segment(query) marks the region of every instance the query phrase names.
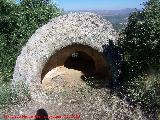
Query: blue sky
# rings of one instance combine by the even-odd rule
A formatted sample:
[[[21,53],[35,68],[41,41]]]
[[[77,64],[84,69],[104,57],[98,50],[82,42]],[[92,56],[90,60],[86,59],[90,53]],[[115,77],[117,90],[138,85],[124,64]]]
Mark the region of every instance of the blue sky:
[[[52,1],[56,1],[56,3],[59,7],[64,9],[65,10],[94,10],[92,9],[101,10],[115,10],[127,8],[138,8],[138,9],[143,7],[143,5],[139,5],[149,0],[54,0]],[[18,1],[20,0],[15,0]]]
[[[64,10],[86,10],[90,9],[89,10],[93,9],[110,10],[115,10],[127,8],[141,8],[144,6],[139,4],[143,4],[141,3],[148,1],[146,0],[56,0],[56,2],[60,8],[64,8]]]

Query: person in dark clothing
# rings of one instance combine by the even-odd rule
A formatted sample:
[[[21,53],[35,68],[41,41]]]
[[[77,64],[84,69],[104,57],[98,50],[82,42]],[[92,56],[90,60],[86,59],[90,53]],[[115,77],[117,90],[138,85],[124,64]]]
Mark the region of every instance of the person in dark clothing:
[[[121,72],[122,55],[122,53],[119,47],[114,45],[113,41],[111,40],[109,40],[109,45],[104,45],[102,46],[103,50],[103,53],[106,59],[109,63],[111,67],[112,79],[111,85],[115,86],[116,85],[118,81],[117,81],[119,76]]]

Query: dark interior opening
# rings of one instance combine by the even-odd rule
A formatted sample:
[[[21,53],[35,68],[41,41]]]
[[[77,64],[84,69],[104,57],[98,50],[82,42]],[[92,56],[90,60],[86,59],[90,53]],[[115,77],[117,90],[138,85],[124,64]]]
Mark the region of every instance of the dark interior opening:
[[[77,70],[82,72],[84,74],[78,74],[80,73],[75,71],[75,74],[81,75],[81,80],[82,80],[92,87],[96,88],[100,88],[105,87],[109,80],[111,80],[111,73],[109,69],[107,68],[109,68],[105,58],[102,54],[92,48],[91,47],[79,44],[73,44],[75,45],[68,46],[57,52],[48,60],[43,69],[41,77],[41,83],[46,74],[56,67],[63,66],[69,69],[72,69]],[[74,72],[73,73],[72,75],[74,75]],[[70,75],[69,77],[71,77]],[[76,76],[72,76],[74,77]]]
[[[95,72],[95,64],[92,58],[87,54],[83,52],[79,51],[72,53],[66,60],[64,64],[64,66],[70,69],[73,69],[81,71],[86,75],[93,75]]]

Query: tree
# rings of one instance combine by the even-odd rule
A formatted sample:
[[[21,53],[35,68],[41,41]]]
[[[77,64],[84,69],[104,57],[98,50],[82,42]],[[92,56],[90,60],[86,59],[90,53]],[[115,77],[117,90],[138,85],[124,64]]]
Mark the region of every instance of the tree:
[[[49,1],[51,0],[22,0],[20,3],[19,7],[18,5],[17,8],[16,17],[19,18],[18,21],[18,26],[14,32],[15,32],[15,35],[21,39],[21,44],[23,45],[25,44],[27,39],[32,35],[34,31],[44,24],[46,23],[52,18],[60,15],[60,9],[57,8],[55,4],[51,4]]]
[[[147,117],[151,118],[152,119],[157,119],[158,113],[159,111],[160,113],[160,99],[159,88],[160,84],[159,80],[160,76],[159,72],[160,68],[160,1],[158,0],[149,0],[148,2],[144,3],[144,7],[142,11],[137,11],[131,14],[128,20],[128,22],[127,26],[122,32],[120,35],[119,44],[124,53],[124,64],[122,71],[123,75],[123,80],[121,85],[119,91],[124,93],[132,103],[140,105]],[[154,68],[154,71],[150,71],[153,70]],[[157,68],[154,67],[157,66]],[[158,68],[159,70],[156,69]]]
[[[34,32],[35,30],[41,26],[46,23],[52,18],[60,15],[61,13],[60,9],[56,7],[56,5],[51,3],[50,0],[21,0],[21,2],[17,4],[13,1],[0,0],[0,79],[4,81],[9,81],[12,77],[13,70],[15,63],[16,59],[22,48],[25,44],[29,38]]]
[[[144,4],[145,6],[143,10],[141,11],[137,11],[131,14],[128,20],[128,22],[127,26],[123,31],[120,36],[119,44],[121,47],[123,49],[126,60],[130,63],[135,71],[143,70],[147,68],[147,70],[150,66],[157,65],[157,67],[160,63],[160,1],[158,0],[149,0],[148,2]]]

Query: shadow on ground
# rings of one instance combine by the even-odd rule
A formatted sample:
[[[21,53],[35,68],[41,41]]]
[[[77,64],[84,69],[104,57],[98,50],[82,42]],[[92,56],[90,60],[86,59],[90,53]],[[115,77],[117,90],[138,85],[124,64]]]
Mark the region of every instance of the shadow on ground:
[[[42,109],[37,110],[37,112],[35,116],[36,118],[33,120],[49,120],[47,111],[46,110],[42,108]]]

